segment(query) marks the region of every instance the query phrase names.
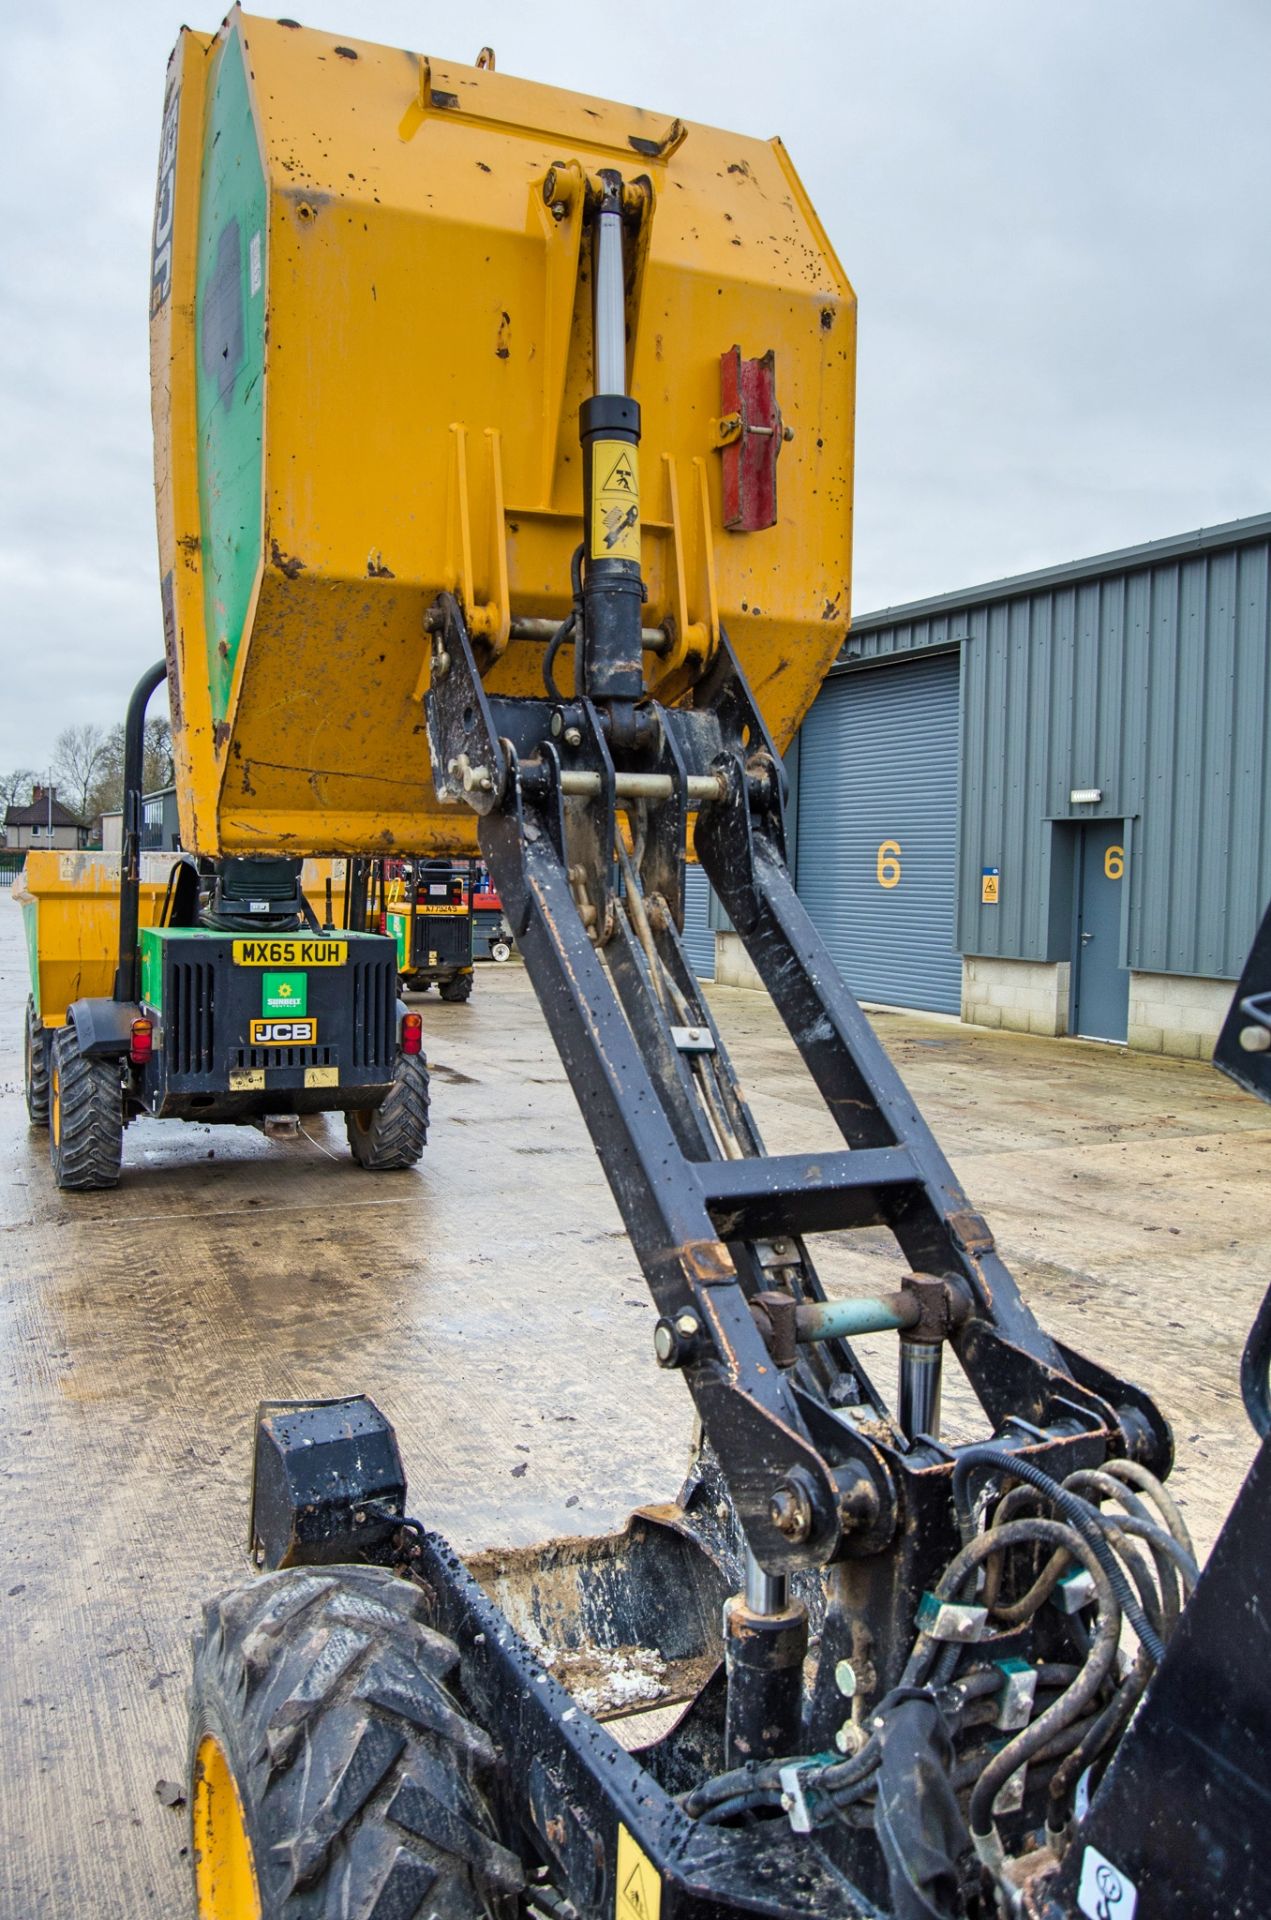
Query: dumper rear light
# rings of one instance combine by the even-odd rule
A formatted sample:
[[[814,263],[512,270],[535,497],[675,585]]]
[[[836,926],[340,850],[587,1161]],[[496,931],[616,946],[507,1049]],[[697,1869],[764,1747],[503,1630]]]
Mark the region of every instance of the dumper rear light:
[[[149,1063],[153,1054],[153,1028],[151,1020],[140,1018],[131,1023],[129,1049],[129,1058],[132,1065],[143,1066]]]
[[[411,1012],[404,1015],[401,1024],[401,1050],[404,1055],[417,1056],[422,1052],[422,1017],[417,1013]]]

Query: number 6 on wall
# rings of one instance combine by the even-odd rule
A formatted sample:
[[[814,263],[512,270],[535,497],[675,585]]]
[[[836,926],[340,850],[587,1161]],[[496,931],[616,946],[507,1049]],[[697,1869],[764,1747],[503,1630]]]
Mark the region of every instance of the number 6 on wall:
[[[900,881],[902,868],[900,862],[901,846],[896,840],[884,840],[878,847],[876,869],[878,884],[885,889],[894,888]]]
[[[1104,873],[1109,880],[1118,881],[1123,877],[1124,869],[1124,847],[1117,845],[1109,845],[1105,851],[1104,860]]]

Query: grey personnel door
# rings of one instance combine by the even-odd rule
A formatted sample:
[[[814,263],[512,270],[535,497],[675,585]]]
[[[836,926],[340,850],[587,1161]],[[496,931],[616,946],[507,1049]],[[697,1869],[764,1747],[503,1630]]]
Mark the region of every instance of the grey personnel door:
[[[1129,970],[1120,963],[1122,900],[1126,864],[1123,821],[1089,823],[1080,830],[1075,948],[1073,966],[1073,1029],[1079,1036],[1123,1041],[1127,1039]]]

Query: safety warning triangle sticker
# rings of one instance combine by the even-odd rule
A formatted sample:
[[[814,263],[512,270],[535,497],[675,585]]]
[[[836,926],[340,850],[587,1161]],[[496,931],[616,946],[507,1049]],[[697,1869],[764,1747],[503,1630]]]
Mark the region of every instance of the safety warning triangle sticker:
[[[613,490],[625,493],[634,498],[638,495],[638,485],[630,453],[625,446],[621,446],[619,452],[602,484],[602,488],[606,491]]]
[[[624,442],[605,440],[594,442],[592,452],[592,518],[589,553],[592,558],[640,562],[640,501],[638,455],[634,446]]]
[[[616,1878],[615,1920],[659,1920],[661,1904],[661,1880],[653,1864],[625,1827],[620,1824],[618,1834],[618,1870]]]

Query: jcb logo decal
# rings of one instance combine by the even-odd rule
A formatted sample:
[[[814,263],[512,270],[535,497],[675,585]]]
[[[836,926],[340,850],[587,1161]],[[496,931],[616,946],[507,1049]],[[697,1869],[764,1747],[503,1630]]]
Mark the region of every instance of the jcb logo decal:
[[[250,1043],[255,1046],[304,1045],[315,1043],[317,1036],[317,1022],[313,1018],[288,1020],[284,1019],[253,1019],[250,1024]]]

